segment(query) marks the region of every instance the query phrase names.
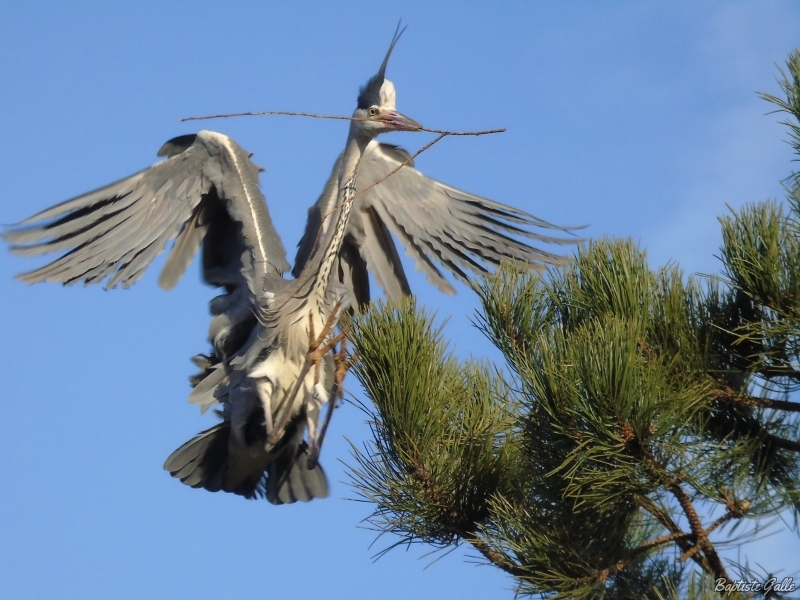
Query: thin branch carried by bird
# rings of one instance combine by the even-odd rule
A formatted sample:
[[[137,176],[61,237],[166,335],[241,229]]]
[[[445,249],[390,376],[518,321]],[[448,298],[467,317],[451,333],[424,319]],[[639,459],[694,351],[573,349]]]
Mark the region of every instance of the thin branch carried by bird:
[[[265,116],[269,115],[292,116],[297,116],[326,119],[357,121],[371,120],[367,118],[352,117],[339,115],[329,115],[303,112],[281,111],[263,111],[261,112],[249,112],[222,114],[203,116],[196,116],[179,119],[179,122],[183,122],[248,116]],[[443,136],[477,136],[507,132],[505,128],[501,128],[475,131],[451,131],[431,129],[420,126],[417,130],[420,131],[439,134]]]
[[[396,173],[402,168],[410,163],[421,154],[429,149],[443,138],[449,136],[479,136],[506,132],[505,128],[474,131],[451,131],[431,129],[420,126],[417,131],[436,133],[437,137],[410,156],[389,173],[362,190],[357,191],[356,195],[349,201],[353,201],[358,197],[387,179]],[[179,122],[183,122],[247,116],[266,116],[270,115],[289,116],[298,116],[325,119],[356,121],[370,120],[365,118],[302,112],[282,111],[262,111],[260,112],[253,112],[233,113],[190,117],[179,119]],[[323,216],[322,222],[337,210],[341,208],[341,204],[337,204]],[[314,247],[316,247],[323,229],[321,225],[314,240]]]

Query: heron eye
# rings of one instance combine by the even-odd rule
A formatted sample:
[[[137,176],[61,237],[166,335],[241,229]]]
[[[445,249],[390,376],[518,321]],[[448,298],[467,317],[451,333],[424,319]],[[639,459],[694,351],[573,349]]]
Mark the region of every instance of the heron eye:
[[[370,116],[374,116],[378,115],[378,109],[375,107],[370,107],[369,110],[369,114]]]

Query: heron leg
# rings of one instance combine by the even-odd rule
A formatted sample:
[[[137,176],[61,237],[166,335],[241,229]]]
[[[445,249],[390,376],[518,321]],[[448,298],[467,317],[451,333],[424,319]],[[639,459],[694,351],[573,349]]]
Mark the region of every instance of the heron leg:
[[[310,447],[312,449],[317,446],[317,429],[319,420],[320,406],[320,402],[312,402],[306,411],[306,419],[308,430],[309,449]]]
[[[313,324],[310,328],[310,336],[309,351],[299,374],[294,384],[283,400],[283,410],[273,430],[267,432],[268,437],[267,444],[275,444],[282,436],[291,416],[291,409],[297,396],[312,365],[318,365],[326,353],[330,351],[343,338],[343,334],[337,335],[330,343],[322,344],[338,320],[338,312],[342,301],[338,301],[329,316],[321,333],[315,340],[313,336]],[[318,382],[318,370],[315,374]],[[312,318],[310,323],[314,323]]]
[[[271,433],[272,433],[274,428],[273,424],[272,405],[271,399],[273,387],[270,382],[268,389],[263,389],[268,386],[262,384],[258,384],[258,391],[265,414],[265,426],[268,438]]]
[[[309,425],[309,454],[307,460],[307,465],[309,469],[315,468],[319,461],[319,457],[326,433],[332,417],[333,411],[342,395],[344,379],[353,363],[353,358],[348,359],[346,349],[346,338],[343,338],[340,351],[334,357],[336,367],[334,383],[329,400],[328,409],[326,413],[325,420],[323,424],[318,437],[311,437],[311,428]]]

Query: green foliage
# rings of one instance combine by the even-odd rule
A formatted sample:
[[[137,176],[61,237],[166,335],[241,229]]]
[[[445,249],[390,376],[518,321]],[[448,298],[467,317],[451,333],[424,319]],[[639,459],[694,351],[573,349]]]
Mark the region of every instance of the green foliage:
[[[352,474],[363,497],[379,506],[371,521],[381,530],[400,534],[404,541],[421,541],[437,546],[446,546],[469,534],[489,513],[489,502],[492,491],[509,487],[512,474],[506,465],[509,446],[505,440],[513,426],[507,387],[484,366],[472,363],[461,365],[448,353],[441,339],[441,330],[433,327],[432,318],[418,312],[412,300],[395,307],[374,307],[350,325],[359,360],[354,367],[354,372],[374,401],[376,410],[371,421],[376,444],[363,454],[357,453],[358,466]]]
[[[350,322],[349,329],[358,359],[354,371],[375,406],[368,410],[375,440],[353,453],[352,486],[375,507],[370,521],[379,532],[399,535],[399,543],[425,543],[441,548],[469,542],[485,560],[515,577],[518,594],[552,598],[718,598],[712,582],[737,566],[724,564],[716,549],[720,543],[743,544],[768,518],[800,510],[800,405],[789,396],[800,384],[800,178],[794,173],[787,181],[788,209],[774,201],[748,206],[720,219],[723,235],[721,276],[687,280],[675,265],[651,271],[645,254],[630,241],[601,239],[580,247],[572,264],[533,275],[519,265],[508,265],[476,286],[483,307],[476,324],[504,355],[509,373],[472,361],[461,363],[448,352],[441,328],[412,302],[374,306]],[[800,123],[800,53],[794,52],[788,61],[789,75],[781,82],[787,100],[764,96]],[[800,126],[789,122],[792,146],[800,153]]]

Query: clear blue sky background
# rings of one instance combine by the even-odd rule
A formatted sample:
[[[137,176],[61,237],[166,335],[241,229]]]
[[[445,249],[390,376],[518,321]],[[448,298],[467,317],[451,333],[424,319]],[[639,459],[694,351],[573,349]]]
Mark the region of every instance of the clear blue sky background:
[[[508,134],[443,141],[417,160],[421,170],[448,183],[522,208],[556,223],[589,223],[588,235],[632,236],[648,249],[652,267],[676,260],[689,272],[716,272],[720,236],[716,217],[732,206],[782,195],[779,180],[789,174],[791,154],[776,118],[754,92],[777,92],[776,67],[800,41],[800,6],[796,3],[659,3],[653,2],[504,4],[363,3],[270,5],[254,2],[74,2],[60,4],[28,1],[0,5],[0,111],[3,196],[0,221],[5,224],[150,165],[165,139],[198,129],[178,118],[220,112],[275,109],[351,114],[358,88],[377,68],[400,16],[409,26],[391,61],[388,74],[398,88],[398,108],[430,127],[453,129],[508,127]],[[130,291],[21,285],[12,274],[36,264],[0,252],[0,355],[3,409],[0,457],[0,596],[4,598],[134,598],[511,598],[511,581],[496,570],[464,562],[469,553],[457,551],[426,570],[420,549],[396,550],[373,565],[371,555],[390,542],[358,527],[371,507],[340,498],[351,496],[340,461],[350,462],[345,436],[358,444],[369,436],[361,414],[349,404],[338,411],[322,459],[333,485],[331,499],[284,507],[186,488],[160,469],[172,449],[215,421],[187,404],[189,356],[206,349],[207,302],[214,293],[200,284],[196,265],[173,293],[156,287],[157,267]],[[316,199],[347,134],[345,123],[280,116],[210,122],[204,125],[231,135],[267,169],[261,178],[273,218],[288,250],[299,240],[307,206]],[[496,356],[469,323],[476,300],[462,285],[455,299],[438,295],[416,273],[412,283],[426,305],[451,319],[446,329],[460,355]],[[797,569],[800,545],[793,534],[776,536],[754,547],[749,558],[770,570]],[[390,140],[415,149],[429,138],[399,133]],[[348,391],[361,394],[353,379]]]

